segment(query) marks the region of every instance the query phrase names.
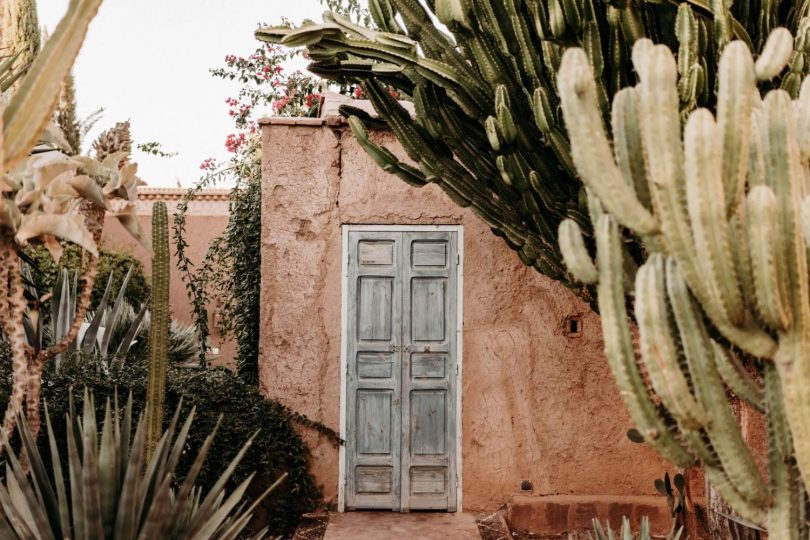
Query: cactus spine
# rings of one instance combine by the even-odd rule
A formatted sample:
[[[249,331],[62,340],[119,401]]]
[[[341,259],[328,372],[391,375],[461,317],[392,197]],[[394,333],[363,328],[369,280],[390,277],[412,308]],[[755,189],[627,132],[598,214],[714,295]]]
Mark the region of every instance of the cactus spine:
[[[602,121],[594,67],[585,50],[569,49],[563,57],[558,77],[563,114],[571,139],[573,160],[589,192],[591,216],[596,226],[599,303],[609,362],[632,418],[643,438],[664,456],[681,466],[700,462],[717,490],[742,517],[767,527],[771,538],[804,539],[808,531],[803,515],[810,470],[810,278],[807,261],[810,236],[810,77],[806,78],[795,102],[784,89],[775,89],[760,97],[756,81],[768,81],[784,71],[795,49],[791,34],[783,27],[773,31],[756,63],[744,42],[726,43],[718,66],[717,117],[701,107],[684,115],[685,127],[682,133],[679,91],[688,72],[679,68],[669,48],[641,39],[635,44],[632,57],[641,83],[615,95],[612,118],[613,151]],[[728,390],[766,414],[769,442],[767,479],[761,474],[735,420],[727,396]],[[573,222],[562,221],[559,232],[561,249],[570,271],[586,283],[593,282],[592,266]],[[643,240],[647,257],[633,277],[622,262],[622,225]],[[624,306],[627,297],[633,299],[640,338],[640,358],[636,358]],[[747,370],[739,359],[738,350],[756,359]],[[649,374],[651,389],[643,385],[639,362]],[[629,277],[636,281],[633,291],[624,290]],[[685,35],[693,23],[682,16]]]
[[[167,209],[164,202],[158,202],[153,206],[152,223],[152,235],[153,241],[151,314],[150,329],[150,357],[147,394],[147,447],[150,455],[154,450],[163,433],[163,423],[169,325],[170,321],[169,296],[169,246]]]

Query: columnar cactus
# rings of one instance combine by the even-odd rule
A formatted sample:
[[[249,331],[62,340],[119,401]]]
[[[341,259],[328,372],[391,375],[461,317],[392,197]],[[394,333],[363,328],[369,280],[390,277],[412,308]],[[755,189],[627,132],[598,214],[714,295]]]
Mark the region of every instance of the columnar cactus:
[[[147,450],[151,456],[163,432],[164,401],[167,364],[168,337],[170,320],[169,293],[169,246],[167,209],[165,203],[159,201],[153,205],[152,224],[153,241],[151,314],[150,329],[150,357],[147,394]]]
[[[805,488],[810,478],[810,274],[807,263],[810,240],[810,78],[806,78],[795,102],[785,89],[773,89],[762,97],[756,85],[782,74],[794,53],[794,41],[788,29],[773,30],[756,62],[746,44],[737,40],[726,45],[718,65],[717,114],[699,107],[687,115],[682,135],[680,88],[689,76],[667,47],[642,38],[635,43],[631,57],[641,83],[618,91],[612,102],[612,145],[602,120],[600,95],[591,58],[581,49],[570,49],[563,56],[558,78],[563,114],[572,145],[572,159],[589,192],[589,206],[596,236],[595,266],[574,221],[562,221],[559,232],[560,247],[570,271],[585,283],[598,282],[598,299],[609,364],[634,422],[647,443],[680,467],[700,463],[717,490],[742,517],[767,527],[771,538],[795,539],[806,533],[804,515]],[[767,415],[769,442],[767,481],[744,441],[728,401],[729,390]],[[626,240],[641,239],[646,257],[639,268],[627,264]],[[631,299],[639,333],[640,359],[635,354],[625,305]],[[740,356],[748,355],[757,374],[745,369]]]
[[[612,95],[637,80],[629,61],[633,43],[645,36],[679,50],[678,70],[683,74],[676,94],[683,112],[712,104],[719,52],[733,38],[744,39],[759,51],[771,28],[780,25],[799,31],[805,11],[805,2],[761,2],[754,0],[687,2],[564,0],[369,0],[369,9],[377,28],[362,28],[335,14],[326,13],[323,24],[307,22],[299,28],[262,28],[256,34],[260,40],[308,48],[311,71],[342,83],[361,84],[383,122],[387,122],[412,161],[407,164],[369,138],[359,118],[350,124],[360,143],[381,167],[416,187],[435,182],[459,205],[470,207],[517,252],[524,263],[569,286],[587,300],[593,300],[594,289],[572,281],[563,264],[554,233],[565,216],[576,220],[591,240],[592,226],[588,219],[584,191],[572,164],[569,141],[560,118],[556,79],[561,56],[568,46],[582,46],[596,75],[596,93],[600,114],[607,119]],[[810,63],[805,61],[805,40],[798,42],[790,72],[802,77]],[[413,100],[415,111],[413,117],[390,95],[386,86]],[[619,167],[636,167],[633,156],[622,155]],[[346,106],[345,114],[361,113]]]

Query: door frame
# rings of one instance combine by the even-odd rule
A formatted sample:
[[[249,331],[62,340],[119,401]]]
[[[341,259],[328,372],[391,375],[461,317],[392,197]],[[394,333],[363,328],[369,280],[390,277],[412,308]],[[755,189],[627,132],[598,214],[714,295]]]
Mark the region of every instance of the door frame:
[[[346,404],[347,372],[348,361],[347,356],[348,343],[347,338],[348,327],[349,247],[349,232],[455,232],[457,236],[457,247],[458,261],[457,268],[456,337],[457,369],[455,385],[456,391],[455,413],[456,417],[455,451],[456,471],[456,490],[457,512],[462,512],[462,424],[461,413],[462,409],[463,335],[464,320],[463,315],[463,284],[464,246],[463,225],[382,225],[342,224],[341,285],[341,337],[340,360],[340,404],[339,431],[341,439],[345,440],[347,436],[346,430],[347,418]],[[339,449],[338,512],[345,512],[346,450],[345,444],[340,444]]]

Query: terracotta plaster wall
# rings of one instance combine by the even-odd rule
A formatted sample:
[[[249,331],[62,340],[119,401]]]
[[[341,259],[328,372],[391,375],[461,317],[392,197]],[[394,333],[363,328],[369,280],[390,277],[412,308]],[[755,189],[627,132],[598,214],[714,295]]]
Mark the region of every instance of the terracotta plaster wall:
[[[654,495],[653,480],[669,468],[647,448],[629,442],[624,434],[631,425],[602,353],[603,345],[598,317],[564,287],[523,266],[516,255],[470,211],[457,207],[434,184],[417,189],[377,169],[347,129],[327,126],[270,124],[263,127],[263,205],[260,380],[262,392],[337,430],[339,426],[341,327],[341,224],[461,224],[464,228],[464,279],[462,419],[462,471],[464,510],[493,510],[502,506],[518,491],[522,479],[532,480],[534,495]],[[314,453],[312,468],[328,500],[337,500],[338,450],[322,437],[307,433]],[[578,338],[564,335],[564,321],[571,315],[582,316],[583,332]],[[400,155],[402,150],[388,133],[374,134]]]

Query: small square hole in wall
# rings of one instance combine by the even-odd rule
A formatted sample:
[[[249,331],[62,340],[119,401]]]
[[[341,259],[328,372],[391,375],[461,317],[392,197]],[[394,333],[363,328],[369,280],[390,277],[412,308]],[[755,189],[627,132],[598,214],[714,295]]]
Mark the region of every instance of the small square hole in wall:
[[[581,337],[583,330],[583,318],[579,315],[573,315],[568,317],[567,317],[564,323],[564,334],[568,337]]]

